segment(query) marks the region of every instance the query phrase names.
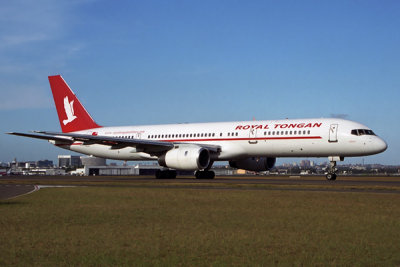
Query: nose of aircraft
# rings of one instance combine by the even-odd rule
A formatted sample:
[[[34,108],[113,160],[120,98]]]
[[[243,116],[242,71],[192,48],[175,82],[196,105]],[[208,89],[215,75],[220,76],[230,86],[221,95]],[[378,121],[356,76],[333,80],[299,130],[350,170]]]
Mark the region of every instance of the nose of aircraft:
[[[374,140],[373,144],[373,148],[375,153],[380,153],[386,150],[387,148],[388,147],[386,142],[382,139],[378,137],[377,136],[376,140]]]

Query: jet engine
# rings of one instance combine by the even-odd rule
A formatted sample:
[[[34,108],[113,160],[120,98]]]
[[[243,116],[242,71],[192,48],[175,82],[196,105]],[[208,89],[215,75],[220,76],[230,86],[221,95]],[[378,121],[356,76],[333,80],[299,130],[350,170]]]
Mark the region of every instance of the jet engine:
[[[158,161],[159,165],[170,168],[180,170],[200,170],[204,169],[209,166],[210,160],[210,155],[209,151],[205,148],[197,146],[179,146],[167,152],[163,155],[159,157]]]
[[[253,157],[244,159],[240,160],[234,161],[229,161],[229,165],[234,168],[247,170],[249,171],[253,171],[257,172],[270,170],[274,167],[276,160],[276,158],[268,158],[264,157],[258,158]]]

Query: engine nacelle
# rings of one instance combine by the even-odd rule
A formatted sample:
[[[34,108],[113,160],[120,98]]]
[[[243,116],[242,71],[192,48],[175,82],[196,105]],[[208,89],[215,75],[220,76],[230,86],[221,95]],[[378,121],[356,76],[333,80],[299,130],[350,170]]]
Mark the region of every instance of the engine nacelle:
[[[272,169],[274,166],[276,162],[276,158],[269,158],[263,157],[259,158],[251,157],[253,158],[248,158],[240,160],[234,161],[229,161],[229,165],[234,168],[241,169],[258,172],[262,171],[266,171]]]
[[[166,167],[179,170],[200,170],[204,169],[209,166],[210,160],[210,155],[209,151],[205,148],[196,146],[181,146],[168,151],[168,152],[160,157],[159,157],[158,161],[160,165]]]

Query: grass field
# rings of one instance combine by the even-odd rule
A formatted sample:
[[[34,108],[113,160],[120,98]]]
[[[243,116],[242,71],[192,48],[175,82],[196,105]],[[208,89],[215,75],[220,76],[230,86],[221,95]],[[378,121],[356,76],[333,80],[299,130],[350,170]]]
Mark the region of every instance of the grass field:
[[[312,192],[290,191],[153,188],[95,187],[78,187],[74,188],[49,188],[12,200],[0,201],[0,266],[138,266],[148,265],[165,266],[182,265],[186,266],[275,265],[297,265],[382,266],[400,266],[400,194]]]

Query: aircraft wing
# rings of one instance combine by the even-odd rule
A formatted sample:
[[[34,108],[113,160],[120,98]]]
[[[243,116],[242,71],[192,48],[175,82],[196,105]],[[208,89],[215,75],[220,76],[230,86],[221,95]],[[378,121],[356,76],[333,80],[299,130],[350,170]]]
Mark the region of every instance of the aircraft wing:
[[[23,133],[13,132],[9,132],[6,134],[21,136],[27,137],[40,139],[47,140],[51,140],[58,141],[62,142],[73,143],[73,140],[67,137],[62,137],[41,135],[35,134]]]
[[[45,131],[39,131],[32,134],[11,132],[7,134],[9,134],[28,137],[49,140],[52,140],[64,142],[68,142],[72,143],[77,141],[79,142],[83,142],[83,145],[99,144],[108,146],[112,149],[119,149],[127,147],[135,147],[138,152],[143,152],[151,154],[156,154],[164,152],[169,150],[178,145],[183,143],[178,143],[159,141],[138,139],[122,138],[113,137],[105,136],[98,136],[82,134],[70,133],[49,132]],[[220,146],[200,144],[190,144],[203,147],[208,149],[212,152],[220,152]]]

